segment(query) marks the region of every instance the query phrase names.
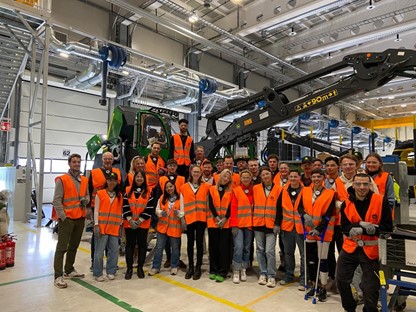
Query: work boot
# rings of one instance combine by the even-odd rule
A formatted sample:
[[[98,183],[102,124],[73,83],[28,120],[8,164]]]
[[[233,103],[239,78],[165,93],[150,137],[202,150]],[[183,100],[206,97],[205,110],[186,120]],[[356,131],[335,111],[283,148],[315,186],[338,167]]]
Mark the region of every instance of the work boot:
[[[125,274],[125,278],[126,280],[130,280],[132,277],[133,269],[131,268],[127,268],[127,270]]]
[[[327,301],[327,292],[325,288],[320,288],[318,296],[318,300],[321,302],[323,302]]]
[[[196,266],[195,270],[193,274],[193,280],[198,280],[200,279],[202,274],[201,270],[201,266]]]
[[[137,275],[139,279],[141,279],[145,278],[145,275],[142,267],[138,267],[137,270]]]
[[[194,268],[193,264],[191,265],[189,265],[189,267],[185,275],[185,279],[191,279],[193,277],[194,273]]]

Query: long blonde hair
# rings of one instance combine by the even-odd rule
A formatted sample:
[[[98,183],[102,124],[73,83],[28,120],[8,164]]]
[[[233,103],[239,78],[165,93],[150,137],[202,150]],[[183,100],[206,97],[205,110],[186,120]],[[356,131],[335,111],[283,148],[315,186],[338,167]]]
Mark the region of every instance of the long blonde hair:
[[[220,185],[221,178],[227,174],[230,176],[229,182],[224,186],[226,191],[229,191],[231,187],[232,179],[232,174],[231,170],[227,169],[223,169],[219,175],[218,182],[216,186],[217,189],[217,191]]]

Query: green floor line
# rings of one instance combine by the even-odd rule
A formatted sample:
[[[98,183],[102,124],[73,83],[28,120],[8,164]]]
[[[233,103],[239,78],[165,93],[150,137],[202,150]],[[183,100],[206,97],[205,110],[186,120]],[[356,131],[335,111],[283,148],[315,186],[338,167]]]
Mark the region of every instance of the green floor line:
[[[94,292],[98,295],[102,297],[120,307],[127,311],[136,312],[142,312],[142,311],[138,309],[133,307],[129,304],[125,302],[98,288],[83,280],[75,278],[71,280],[86,288]]]
[[[47,277],[53,276],[54,274],[52,273],[50,274],[48,274],[34,277],[22,279],[20,280],[12,281],[4,283],[0,283],[0,287],[18,283],[24,282],[28,281],[42,278]]]

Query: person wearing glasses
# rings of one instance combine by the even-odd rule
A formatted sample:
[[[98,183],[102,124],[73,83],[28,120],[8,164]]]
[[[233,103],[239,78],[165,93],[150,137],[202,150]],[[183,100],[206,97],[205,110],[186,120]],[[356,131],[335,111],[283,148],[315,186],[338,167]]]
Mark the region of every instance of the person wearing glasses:
[[[353,296],[350,285],[356,269],[360,264],[363,274],[361,288],[363,289],[364,309],[362,310],[369,312],[378,311],[377,306],[379,295],[379,289],[380,285],[378,274],[380,268],[378,256],[378,237],[380,233],[391,232],[393,228],[391,212],[387,198],[384,197],[371,191],[371,180],[370,176],[364,173],[357,173],[352,180],[352,186],[347,189],[348,198],[344,200],[341,206],[341,228],[344,235],[344,241],[342,249],[338,259],[336,279],[339,292],[341,296],[342,305],[345,311],[352,312],[356,310],[357,304]]]

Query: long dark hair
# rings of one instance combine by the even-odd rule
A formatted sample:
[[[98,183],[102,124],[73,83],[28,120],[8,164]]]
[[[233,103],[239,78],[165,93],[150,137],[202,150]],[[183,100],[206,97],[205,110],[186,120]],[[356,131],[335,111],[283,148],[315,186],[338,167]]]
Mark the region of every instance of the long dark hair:
[[[114,189],[115,194],[116,192],[116,197],[118,197],[122,196],[121,187],[118,183],[117,184]],[[104,185],[104,188],[102,189],[107,189],[108,185],[107,181]]]
[[[138,188],[138,187],[142,188],[142,190],[141,197],[144,198],[147,196],[148,189],[147,185],[147,181],[146,176],[144,171],[140,170],[134,174],[134,175],[132,184],[128,194],[128,196],[129,198],[134,191],[134,190]],[[138,174],[141,174],[144,179],[144,184],[143,182],[142,186],[137,185],[136,181],[135,179]]]
[[[166,186],[169,184],[172,184],[174,187],[174,193],[179,200],[179,195],[177,191],[176,186],[173,182],[169,181],[168,180],[165,184],[164,189],[162,203],[163,205],[167,203],[166,202],[170,196],[167,192],[166,190]]]

